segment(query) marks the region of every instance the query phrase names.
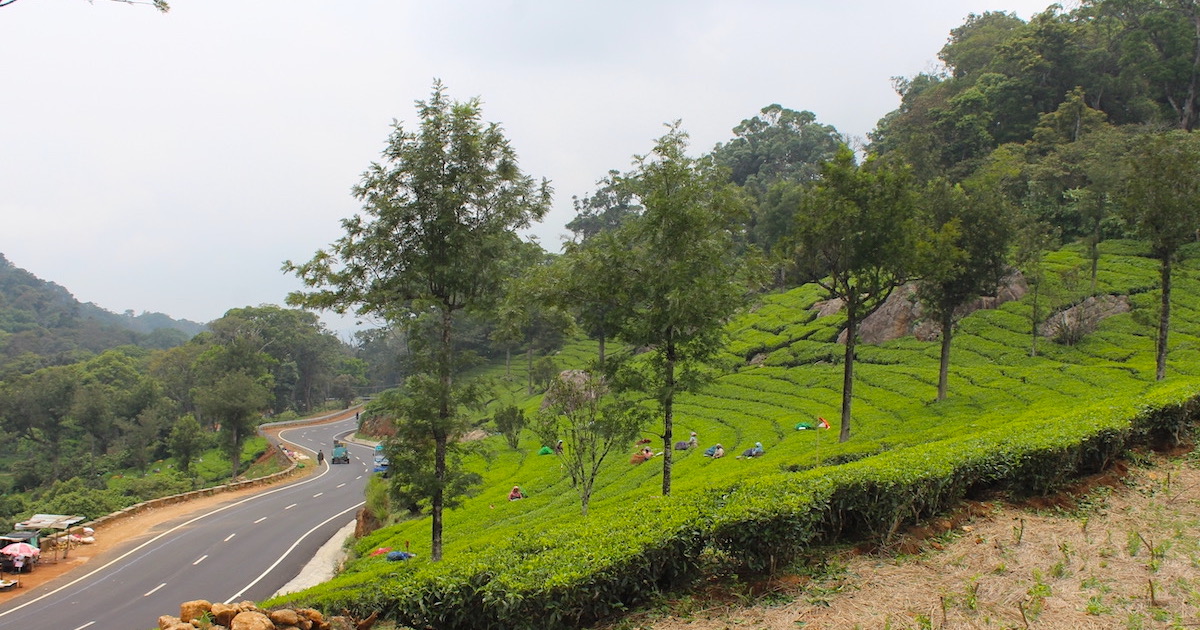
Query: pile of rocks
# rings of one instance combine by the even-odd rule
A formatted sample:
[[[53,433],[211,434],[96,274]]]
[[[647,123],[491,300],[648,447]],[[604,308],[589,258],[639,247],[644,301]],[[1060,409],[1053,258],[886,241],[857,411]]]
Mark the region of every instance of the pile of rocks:
[[[246,601],[236,604],[212,603],[205,600],[195,600],[181,604],[179,617],[165,615],[158,618],[158,629],[163,630],[365,630],[363,623],[341,616],[334,616],[327,619],[317,610],[306,608],[286,608],[269,611],[260,610],[253,602]]]

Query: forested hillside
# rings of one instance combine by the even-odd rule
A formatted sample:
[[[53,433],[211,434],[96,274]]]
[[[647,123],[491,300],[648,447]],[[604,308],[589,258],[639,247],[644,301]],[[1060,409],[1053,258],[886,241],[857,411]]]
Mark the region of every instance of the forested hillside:
[[[180,345],[204,329],[204,325],[184,320],[175,320],[161,313],[144,313],[135,316],[132,311],[117,315],[89,303],[79,303],[68,290],[52,282],[45,281],[15,266],[0,253],[0,379],[50,366],[67,364],[118,346],[129,345],[152,349],[164,349]]]
[[[268,305],[232,309],[205,327],[155,313],[114,315],[89,304],[79,304],[65,288],[39,279],[0,257],[0,438],[0,529],[35,512],[70,512],[94,518],[142,500],[228,479],[243,474],[265,445],[253,439],[258,425],[267,417],[288,418],[333,406],[346,407],[368,383],[366,363],[322,325],[316,314]]]

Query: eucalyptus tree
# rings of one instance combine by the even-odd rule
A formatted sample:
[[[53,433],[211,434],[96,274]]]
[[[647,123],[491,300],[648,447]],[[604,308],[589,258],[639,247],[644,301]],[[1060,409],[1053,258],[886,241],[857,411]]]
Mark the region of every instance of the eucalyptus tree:
[[[854,363],[859,324],[882,304],[896,287],[905,283],[912,273],[915,229],[915,194],[906,168],[881,163],[869,157],[861,166],[850,149],[843,145],[834,157],[822,165],[821,178],[801,196],[792,238],[793,256],[798,269],[823,288],[831,299],[841,300],[847,319],[841,413],[840,442],[850,438]]]
[[[406,381],[406,401],[418,400],[428,407],[396,403],[397,422],[403,433],[422,435],[420,456],[430,460],[429,472],[405,478],[400,469],[392,477],[392,484],[412,484],[429,502],[432,521],[432,559],[442,558],[443,509],[448,505],[447,492],[463,489],[451,484],[450,453],[468,426],[462,409],[472,403],[477,389],[461,384],[464,354],[455,347],[455,317],[467,311],[493,308],[508,267],[502,263],[521,243],[515,232],[542,217],[549,207],[549,183],[538,183],[520,171],[515,153],[497,124],[482,122],[479,99],[452,102],[441,82],[435,82],[430,99],[416,103],[421,124],[412,132],[395,122],[381,162],[371,164],[354,190],[363,212],[341,222],[346,234],[304,264],[285,262],[284,269],[298,275],[311,292],[294,292],[287,298],[290,304],[380,317],[396,327],[432,327],[409,338],[427,340],[414,348],[413,373]]]
[[[963,187],[944,180],[935,180],[926,186],[918,211],[918,238],[914,270],[919,277],[916,294],[929,316],[940,325],[941,339],[937,401],[946,398],[951,344],[954,326],[961,314],[961,307],[978,297],[994,293],[1007,270],[1007,253],[1012,234],[1008,219],[1008,209],[1001,194],[993,190],[982,190],[969,194]]]
[[[645,210],[622,228],[618,238],[628,247],[630,257],[626,281],[629,292],[617,337],[634,347],[646,348],[649,368],[635,386],[653,396],[662,413],[663,469],[663,495],[671,494],[674,403],[676,393],[697,387],[701,383],[698,367],[714,358],[722,345],[725,321],[745,302],[746,271],[736,252],[735,227],[743,209],[741,192],[728,181],[728,176],[710,160],[697,160],[686,155],[687,135],[676,122],[657,142],[649,155],[635,157],[635,169],[621,179],[620,186],[634,197]]]
[[[1156,380],[1165,379],[1173,267],[1179,256],[1183,245],[1194,242],[1200,226],[1200,137],[1192,133],[1176,131],[1150,136],[1131,152],[1128,175],[1124,193],[1125,217],[1150,244],[1151,255],[1160,262],[1160,312],[1156,345]]]

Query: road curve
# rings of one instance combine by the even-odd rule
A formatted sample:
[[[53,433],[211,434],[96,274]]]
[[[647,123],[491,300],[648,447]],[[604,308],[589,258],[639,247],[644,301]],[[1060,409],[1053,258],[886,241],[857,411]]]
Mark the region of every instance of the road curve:
[[[119,556],[60,585],[51,584],[6,603],[0,614],[0,630],[137,630],[155,627],[160,614],[177,614],[181,602],[198,599],[220,602],[266,599],[298,574],[312,555],[338,530],[353,518],[356,510],[363,504],[364,488],[371,473],[373,452],[369,447],[348,443],[352,461],[346,465],[324,465],[318,472],[286,485],[266,488],[262,492],[165,525],[148,540],[118,552]],[[353,416],[347,420],[282,429],[279,438],[309,451],[331,450],[333,437],[348,434],[357,427]]]

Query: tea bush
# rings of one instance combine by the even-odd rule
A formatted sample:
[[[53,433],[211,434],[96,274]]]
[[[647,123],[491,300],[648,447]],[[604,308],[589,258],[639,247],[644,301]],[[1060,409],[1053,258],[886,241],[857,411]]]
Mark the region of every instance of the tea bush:
[[[821,297],[812,285],[763,298],[761,304],[730,323],[728,361],[735,366],[702,391],[676,398],[676,436],[697,431],[702,448],[720,441],[730,456],[714,461],[695,451],[675,451],[672,497],[658,497],[661,469],[656,460],[635,466],[617,458],[602,469],[586,520],[578,515],[577,500],[553,456],[536,456],[540,443],[527,431],[515,451],[491,436],[491,456],[472,463],[484,478],[483,491],[446,516],[445,562],[427,563],[428,523],[424,517],[405,521],[371,534],[354,543],[355,558],[337,579],[288,598],[329,610],[383,611],[384,616],[420,628],[568,628],[600,620],[701,576],[709,563],[720,562],[725,571],[769,571],[785,565],[813,545],[838,540],[886,541],[903,527],[931,516],[984,489],[1031,495],[1051,491],[1081,474],[1099,470],[1137,443],[1172,443],[1184,438],[1200,407],[1200,283],[1191,278],[1198,266],[1186,261],[1178,267],[1168,381],[1154,382],[1157,265],[1137,242],[1105,242],[1095,293],[1128,295],[1134,311],[1109,318],[1073,347],[1039,338],[1033,357],[1029,297],[970,315],[959,324],[952,347],[949,398],[936,402],[938,344],[908,338],[860,348],[854,393],[854,438],[838,443],[843,347],[835,342],[845,316],[818,317],[811,308]],[[1074,304],[1092,293],[1081,249],[1071,246],[1046,257],[1051,277],[1041,306]],[[480,370],[497,382],[497,397],[535,410],[539,397],[524,396],[524,361],[514,361],[507,380],[502,365]],[[570,344],[555,357],[561,367],[581,367],[594,360],[596,344]],[[372,551],[409,545],[420,554],[414,562],[390,563]],[[755,442],[764,443],[766,456],[742,461],[734,456]],[[828,418],[833,429],[797,431],[797,422]],[[512,503],[503,499],[512,484],[520,484],[530,498]]]

